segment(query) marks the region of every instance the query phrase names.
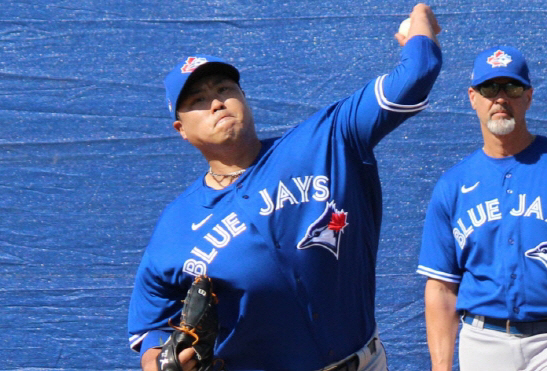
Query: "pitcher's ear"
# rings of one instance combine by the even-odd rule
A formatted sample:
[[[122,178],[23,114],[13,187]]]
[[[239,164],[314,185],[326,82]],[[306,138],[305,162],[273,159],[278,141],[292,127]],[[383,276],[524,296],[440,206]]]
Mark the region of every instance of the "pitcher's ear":
[[[173,126],[176,131],[179,132],[179,133],[184,140],[187,140],[187,137],[185,132],[181,121],[177,120],[178,121],[174,121]]]

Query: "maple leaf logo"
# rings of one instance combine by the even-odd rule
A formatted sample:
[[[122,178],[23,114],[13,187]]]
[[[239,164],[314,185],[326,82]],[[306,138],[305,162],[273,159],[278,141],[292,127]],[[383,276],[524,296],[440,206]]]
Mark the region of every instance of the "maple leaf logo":
[[[338,232],[339,232],[345,228],[347,224],[346,221],[346,215],[348,214],[341,212],[343,213],[333,213],[331,217],[331,219],[328,225],[328,229]]]
[[[188,57],[185,63],[181,68],[181,72],[184,73],[189,73],[193,72],[196,68],[203,64],[207,62],[207,59],[203,58],[192,57]]]
[[[503,51],[501,50],[497,50],[492,56],[488,57],[487,62],[489,64],[493,66],[491,67],[507,67],[507,66],[512,60],[511,56],[507,54]]]

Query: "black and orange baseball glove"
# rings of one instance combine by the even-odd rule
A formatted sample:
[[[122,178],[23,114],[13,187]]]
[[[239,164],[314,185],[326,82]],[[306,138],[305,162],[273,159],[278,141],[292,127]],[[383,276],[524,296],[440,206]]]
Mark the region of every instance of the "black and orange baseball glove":
[[[179,325],[173,325],[171,319],[168,324],[175,329],[162,348],[162,350],[157,359],[159,371],[183,371],[178,359],[179,353],[186,348],[193,347],[196,352],[199,371],[209,371],[213,369],[213,350],[219,327],[218,323],[217,306],[218,300],[213,290],[212,279],[203,275],[196,277],[189,290],[186,297],[183,301],[183,307]]]

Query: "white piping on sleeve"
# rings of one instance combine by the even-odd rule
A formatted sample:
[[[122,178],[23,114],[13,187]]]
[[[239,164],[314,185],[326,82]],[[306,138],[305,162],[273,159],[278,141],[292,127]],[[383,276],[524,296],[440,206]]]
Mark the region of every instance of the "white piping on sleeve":
[[[150,332],[149,330],[148,332],[147,332],[143,334],[137,334],[133,335],[129,338],[130,346],[130,347],[133,351],[138,352],[137,348],[142,342],[145,338]],[[156,330],[168,331],[172,331],[172,327],[163,327]]]
[[[148,332],[145,332],[147,333],[134,335],[129,338],[130,346],[130,347],[133,351],[138,352],[136,348],[143,340],[148,334]]]
[[[460,275],[456,275],[443,272],[439,271],[420,265],[419,265],[417,270],[416,272],[423,275],[433,278],[448,282],[456,283],[460,283],[462,278]]]
[[[383,82],[387,75],[386,74],[377,78],[375,82],[375,93],[378,103],[381,108],[389,111],[407,113],[415,112],[423,110],[429,105],[429,96],[422,102],[412,105],[404,105],[395,103],[388,101],[384,94],[383,87]]]

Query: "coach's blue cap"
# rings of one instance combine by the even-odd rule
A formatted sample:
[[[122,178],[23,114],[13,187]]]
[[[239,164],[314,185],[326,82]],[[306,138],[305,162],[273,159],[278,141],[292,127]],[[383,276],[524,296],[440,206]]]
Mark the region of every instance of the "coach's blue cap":
[[[171,116],[176,121],[176,112],[177,104],[185,89],[200,78],[212,74],[222,74],[227,76],[239,84],[240,75],[237,69],[220,58],[206,55],[194,55],[187,58],[178,63],[170,73],[165,78],[164,83],[166,90],[166,96],[168,108]]]
[[[472,86],[476,86],[488,80],[499,77],[505,77],[512,78],[519,81],[527,86],[531,86],[531,82],[529,76],[529,70],[525,59],[521,52],[511,46],[497,46],[486,50],[480,53],[475,59],[472,77]]]

